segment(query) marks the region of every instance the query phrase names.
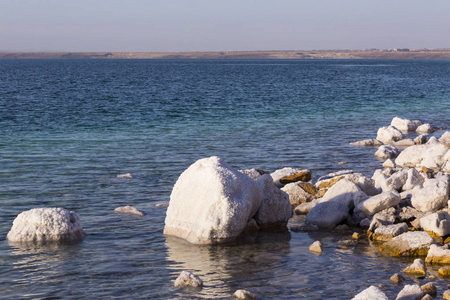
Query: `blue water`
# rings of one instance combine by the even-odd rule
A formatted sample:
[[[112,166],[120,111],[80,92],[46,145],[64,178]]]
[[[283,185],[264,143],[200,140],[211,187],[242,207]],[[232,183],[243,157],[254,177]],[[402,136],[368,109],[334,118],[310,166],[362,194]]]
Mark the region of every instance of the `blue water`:
[[[166,208],[155,205],[168,201],[172,187],[181,172],[198,159],[218,154],[237,169],[261,168],[270,172],[286,166],[312,169],[314,179],[329,172],[349,169],[369,175],[382,163],[373,157],[374,148],[349,147],[348,142],[375,137],[379,127],[388,125],[394,116],[421,120],[444,129],[434,133],[437,137],[450,128],[450,61],[396,61],[347,60],[343,61],[215,60],[0,60],[0,297],[7,299],[90,298],[229,299],[237,288],[246,288],[264,299],[349,299],[371,284],[382,285],[382,290],[392,299],[402,287],[389,282],[389,276],[405,268],[409,261],[380,257],[366,241],[344,250],[338,246],[339,239],[349,238],[353,232],[287,232],[261,234],[250,241],[237,245],[210,247],[195,246],[162,235]],[[76,211],[80,216],[87,235],[83,242],[73,245],[39,247],[10,245],[5,237],[16,215],[31,208],[57,206]],[[172,287],[173,281],[182,270],[191,270],[206,282],[202,290],[179,290]],[[115,208],[128,203],[148,213],[141,218],[113,213]],[[318,257],[306,249],[317,238],[325,245],[324,253]],[[438,277],[434,281],[443,293],[448,282]],[[408,278],[405,284],[426,283],[429,279]],[[116,175],[130,172],[134,179],[118,179]],[[291,224],[302,223],[301,217],[291,220]]]

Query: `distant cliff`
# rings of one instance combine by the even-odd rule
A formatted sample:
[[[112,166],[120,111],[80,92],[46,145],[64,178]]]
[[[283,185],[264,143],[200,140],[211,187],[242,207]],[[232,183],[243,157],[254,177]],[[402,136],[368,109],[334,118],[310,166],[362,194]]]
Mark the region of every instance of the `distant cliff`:
[[[400,48],[402,49],[380,50],[375,49],[367,50],[307,50],[285,51],[238,51],[216,52],[0,52],[0,59],[450,59],[450,49],[412,49]]]

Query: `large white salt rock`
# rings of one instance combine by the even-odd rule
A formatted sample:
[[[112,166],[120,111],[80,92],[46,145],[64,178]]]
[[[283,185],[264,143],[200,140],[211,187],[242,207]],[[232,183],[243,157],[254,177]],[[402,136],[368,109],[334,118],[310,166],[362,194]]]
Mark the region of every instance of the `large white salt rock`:
[[[401,191],[403,186],[405,185],[408,178],[408,173],[403,171],[398,171],[385,180],[386,187],[386,190],[391,191]]]
[[[423,230],[432,232],[439,236],[445,236],[449,234],[450,234],[450,216],[447,212],[443,211],[443,212],[430,213],[420,218],[420,226],[421,226]]]
[[[388,297],[377,287],[372,285],[368,288],[364,290],[358,294],[353,297],[352,300],[388,300]]]
[[[382,127],[378,129],[377,134],[377,138],[375,138],[385,144],[387,144],[395,142],[400,140],[404,138],[402,132],[395,127],[393,126],[390,126],[386,127]]]
[[[30,210],[20,213],[13,222],[12,228],[7,235],[7,239],[12,242],[37,242],[60,241],[72,241],[84,239],[85,234],[82,228],[81,222],[78,214],[72,211],[68,211],[62,208],[35,208]]]
[[[424,123],[426,124],[423,124],[417,127],[416,131],[417,133],[426,134],[431,134],[433,131],[433,127],[428,123]]]
[[[441,178],[428,179],[423,182],[423,188],[418,187],[414,189],[413,195],[411,199],[411,203],[413,207],[420,211],[425,212],[433,212],[443,208],[446,206],[449,199],[449,183],[446,177]]]
[[[425,260],[426,263],[445,264],[449,264],[450,262],[450,249],[448,249],[442,246],[435,245],[431,245],[428,252],[427,256]]]
[[[261,203],[254,218],[260,227],[276,227],[285,226],[290,218],[292,217],[293,212],[288,194],[276,187],[272,178],[269,174],[264,174],[256,182],[260,189]]]
[[[251,169],[241,170],[238,171],[248,176],[254,180],[256,181],[257,180],[262,176],[263,172],[263,171],[258,169],[252,168]]]
[[[260,205],[261,199],[259,188],[255,181],[246,175],[234,169],[221,158],[215,156],[198,160],[182,173],[175,184],[170,197],[170,203],[166,214],[164,234],[176,236],[195,244],[206,244],[226,242],[235,238],[240,235],[250,219],[254,216]]]
[[[290,183],[285,185],[281,190],[288,194],[290,203],[295,207],[303,203],[310,202],[315,199],[315,197],[309,193],[307,192],[296,183],[294,182],[295,183]]]
[[[395,158],[399,155],[401,151],[396,147],[392,145],[388,144],[389,145],[384,145],[380,146],[376,152],[373,154],[377,157],[383,159],[388,159]]]
[[[412,168],[407,171],[407,178],[405,183],[402,188],[403,191],[408,191],[413,189],[417,186],[422,186],[425,180],[425,178],[414,168]]]
[[[393,256],[394,257],[421,256],[426,255],[431,245],[435,243],[434,239],[427,233],[422,231],[409,231],[407,232],[395,237],[387,242],[378,247],[377,250],[385,255]]]
[[[400,194],[395,191],[390,192],[385,192],[378,195],[373,196],[362,202],[355,208],[355,214],[360,214],[361,217],[365,216],[370,217],[378,212],[383,210],[387,208],[397,206],[401,200]]]
[[[441,137],[440,139],[439,137],[439,142],[443,143],[444,144],[450,144],[450,131],[446,131]]]
[[[396,298],[396,300],[421,300],[424,295],[424,293],[420,287],[419,285],[405,285],[404,287],[399,293]]]
[[[422,125],[422,122],[418,120],[413,120],[403,119],[395,116],[391,122],[391,126],[393,126],[402,131],[407,132],[415,131],[416,130],[418,126]]]
[[[363,192],[360,189],[356,184],[346,179],[342,179],[333,185],[320,200],[320,202],[336,201],[345,204],[350,209],[354,208],[354,203],[358,203],[368,198],[368,196]]]
[[[369,178],[364,175],[360,173],[355,173],[351,174],[347,174],[345,178],[350,181],[357,185],[357,187],[361,189],[366,195],[372,196],[380,193],[382,191],[381,190],[375,187],[375,182],[373,179]]]
[[[428,143],[423,145],[415,145],[407,148],[401,152],[395,160],[395,164],[405,167],[409,167],[413,168],[418,166],[422,166],[421,162],[426,159],[427,162],[438,162],[440,158],[444,156],[449,149],[449,147],[444,145],[440,143]],[[425,166],[429,165],[422,165]]]
[[[371,239],[381,241],[387,241],[408,231],[408,225],[405,223],[398,223],[400,224],[383,225],[376,228],[371,237]]]
[[[306,219],[306,223],[315,225],[319,227],[326,228],[332,228],[334,227],[343,221],[346,220],[349,215],[349,209],[347,204],[342,202],[336,201],[328,201],[319,203],[312,208],[308,213]]]

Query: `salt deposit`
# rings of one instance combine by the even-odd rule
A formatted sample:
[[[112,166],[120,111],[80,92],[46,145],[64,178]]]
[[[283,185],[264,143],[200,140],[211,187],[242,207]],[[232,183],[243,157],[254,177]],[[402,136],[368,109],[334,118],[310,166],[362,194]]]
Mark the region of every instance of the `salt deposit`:
[[[415,131],[418,127],[418,126],[422,125],[422,122],[418,120],[413,120],[403,119],[395,116],[391,122],[391,126],[393,126],[397,128],[399,130],[406,132],[410,132]]]
[[[404,287],[399,293],[396,298],[396,300],[421,300],[424,295],[424,293],[418,285],[405,285]]]
[[[83,239],[85,235],[78,214],[72,211],[68,211],[62,208],[36,208],[20,213],[13,222],[12,228],[7,235],[7,239],[12,242],[26,242],[30,241],[35,242],[60,241],[71,241]]]
[[[203,282],[199,277],[188,271],[182,271],[178,278],[176,279],[174,283],[174,287],[180,288],[181,287],[201,287],[203,286]]]
[[[144,216],[145,214],[145,213],[132,206],[128,205],[127,206],[123,206],[115,208],[114,212],[119,213],[130,214],[138,216]]]
[[[450,234],[450,215],[446,212],[439,212],[435,213],[432,213],[428,214],[421,218],[420,219],[420,225],[424,231],[430,231],[439,236],[445,236]]]
[[[377,287],[372,285],[368,288],[364,290],[352,298],[352,300],[369,300],[367,299],[376,300],[388,300],[388,297]]]
[[[403,139],[403,135],[402,132],[395,127],[393,126],[389,126],[387,127],[382,127],[378,129],[376,139],[380,141],[385,144],[393,143],[394,142]]]
[[[422,275],[426,275],[427,271],[427,268],[424,261],[422,259],[418,258],[419,259],[415,259],[413,263],[403,270],[403,273],[412,274]]]

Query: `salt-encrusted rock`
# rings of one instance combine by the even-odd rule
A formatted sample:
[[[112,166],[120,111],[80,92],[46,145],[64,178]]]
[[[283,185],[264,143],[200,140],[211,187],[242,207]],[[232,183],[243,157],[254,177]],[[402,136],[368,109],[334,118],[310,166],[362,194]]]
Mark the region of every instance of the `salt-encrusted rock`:
[[[312,252],[321,253],[323,252],[323,248],[321,242],[319,241],[315,241],[314,243],[309,246],[309,250]]]
[[[252,179],[256,181],[257,180],[264,174],[267,174],[263,170],[254,168],[250,168],[252,169],[240,170],[238,171],[248,176]]]
[[[323,190],[321,189],[329,188],[335,184],[337,182],[342,179],[346,177],[345,175],[353,174],[353,170],[341,170],[343,171],[333,172],[321,177],[318,179],[315,185],[318,190]]]
[[[431,245],[426,258],[425,261],[426,263],[441,264],[450,264],[450,249],[448,249],[444,247],[435,245]]]
[[[261,203],[254,218],[260,227],[276,227],[285,226],[290,218],[291,218],[293,213],[288,194],[276,187],[271,176],[268,174],[264,174],[256,182],[259,187],[261,196]]]
[[[445,236],[450,234],[450,216],[447,212],[443,211],[443,212],[430,213],[420,218],[420,225],[423,230],[431,232],[438,236]]]
[[[398,223],[400,224],[384,225],[377,227],[371,236],[370,234],[370,238],[373,240],[382,241],[387,241],[403,233],[408,232],[408,225],[405,223]]]
[[[319,200],[315,199],[317,200],[310,201],[312,202],[303,203],[297,206],[294,210],[294,211],[296,215],[300,215],[309,213],[310,210],[319,203]]]
[[[440,268],[439,267],[438,273],[441,277],[448,278],[450,277],[450,266],[444,266]]]
[[[373,154],[377,157],[381,159],[387,159],[396,158],[399,154],[401,152],[397,147],[387,144],[389,145],[384,145],[380,146],[376,152]]]
[[[385,192],[378,195],[373,196],[362,202],[355,208],[355,214],[361,214],[367,217],[373,216],[374,214],[387,208],[392,207],[398,205],[401,200],[400,194],[395,191],[391,192]]]
[[[417,133],[426,134],[431,134],[433,131],[433,127],[428,123],[424,123],[426,124],[423,124],[417,127],[416,131]]]
[[[375,182],[373,179],[369,178],[364,175],[360,173],[354,173],[346,175],[345,179],[346,179],[352,182],[358,186],[365,194],[371,196],[379,194],[381,190],[375,187]]]
[[[424,213],[419,211],[416,209],[412,207],[408,206],[404,207],[402,207],[398,212],[397,218],[401,221],[410,221],[416,218],[420,218],[423,217]]]
[[[118,207],[113,210],[117,213],[132,214],[138,216],[144,216],[145,214],[145,213],[139,210],[132,206],[128,205],[124,206]]]
[[[164,234],[176,236],[185,239],[194,244],[206,244],[226,242],[239,236],[249,221],[255,214],[261,204],[261,197],[259,188],[255,181],[234,169],[219,157],[212,157],[199,160],[182,173],[173,188],[170,198],[170,204],[167,210],[164,230]]]
[[[375,214],[370,222],[368,228],[369,226],[368,231],[373,233],[378,228],[384,226],[392,225],[393,224],[395,220],[395,216],[394,215],[390,215],[377,213],[378,214]]]
[[[390,280],[395,283],[398,284],[402,283],[405,279],[401,274],[397,273],[396,273],[392,276],[391,276]]]
[[[246,290],[239,289],[232,295],[236,298],[241,299],[256,299],[256,295]]]
[[[320,229],[315,225],[309,224],[305,224],[307,225],[294,226],[290,226],[289,228],[291,231],[298,232],[307,232],[316,231]]]
[[[390,126],[386,127],[382,127],[378,129],[377,134],[377,138],[375,138],[385,144],[387,144],[403,139],[403,135],[402,132],[395,127],[393,126]]]
[[[403,273],[421,275],[426,275],[427,272],[427,268],[424,261],[422,259],[418,258],[419,259],[415,259],[414,262],[402,271]]]
[[[406,191],[411,190],[417,186],[422,186],[425,180],[425,178],[414,168],[412,168],[407,171],[407,178],[405,183],[402,188],[403,191]]]
[[[449,182],[444,178],[439,179],[427,179],[423,184],[423,188],[414,191],[411,199],[411,203],[413,207],[423,212],[433,212],[443,208],[446,206],[449,199]]]
[[[351,146],[371,147],[377,147],[382,145],[383,143],[375,139],[364,139],[366,140],[362,140],[355,142],[350,143]]]
[[[405,185],[408,178],[408,173],[403,171],[399,171],[387,178],[385,182],[385,188],[390,191],[401,191],[403,186]]]
[[[413,168],[419,166],[434,167],[435,164],[442,163],[441,158],[445,155],[449,148],[449,147],[444,145],[440,143],[428,143],[423,145],[415,145],[407,148],[400,153],[395,160],[395,163],[403,167],[409,167]]]
[[[363,192],[360,189],[357,185],[347,179],[343,179],[338,182],[331,187],[324,196],[320,200],[320,202],[335,201],[346,204],[349,210],[354,207],[355,203],[359,203],[363,201],[369,197]]]
[[[414,137],[414,142],[418,145],[425,144],[427,141],[427,136],[425,135],[421,135],[417,136],[415,139]]]
[[[430,294],[425,294],[421,299],[422,300],[432,300],[435,298],[429,295]],[[421,288],[422,290],[422,287]]]
[[[399,293],[396,298],[396,300],[421,300],[424,295],[424,293],[421,289],[419,285],[405,285],[404,287]]]
[[[301,181],[306,182],[311,180],[311,171],[307,169],[303,169],[299,168],[296,169],[288,167],[285,167],[285,168],[277,170],[274,172],[269,175],[271,175],[276,186],[280,188],[289,183]]]
[[[434,136],[430,137],[426,144],[431,145],[433,145],[440,144],[439,140]]]
[[[406,132],[412,132],[417,130],[418,126],[422,125],[422,122],[418,120],[413,120],[403,119],[398,117],[394,117],[390,125],[395,127],[399,130]]]
[[[7,235],[7,239],[12,242],[40,242],[38,243],[53,241],[71,241],[82,240],[85,235],[78,214],[72,211],[68,211],[62,208],[35,208],[24,212],[23,212],[18,215],[13,222],[12,228]]]
[[[310,202],[315,199],[315,197],[309,193],[304,190],[298,183],[289,183],[284,186],[281,190],[288,194],[290,203],[295,207],[303,203]]]
[[[450,144],[450,131],[446,131],[441,137],[440,139],[439,137],[439,142],[441,142],[443,144]]]
[[[421,286],[422,291],[427,295],[431,296],[433,298],[437,296],[437,290],[436,285],[432,282],[430,282],[426,284]]]
[[[180,288],[181,287],[201,287],[203,286],[203,282],[199,277],[188,271],[182,271],[178,278],[176,279],[174,283],[174,287]]]
[[[121,174],[117,175],[117,178],[119,178],[132,179],[133,177],[131,173],[124,173],[126,174]]]
[[[396,166],[394,162],[395,161],[390,160],[392,159],[388,159],[382,164],[383,168],[395,168]]]
[[[322,228],[330,228],[334,227],[343,221],[346,220],[349,215],[349,209],[347,204],[337,201],[328,201],[319,203],[311,209],[307,215],[306,220],[307,223],[316,225]]]
[[[388,300],[388,297],[377,287],[372,285],[368,288],[364,290],[358,294],[353,297],[352,300],[369,300],[367,299],[374,300]]]
[[[401,256],[422,256],[426,255],[431,245],[435,243],[434,239],[429,236],[426,232],[413,231],[409,231],[398,236],[378,247],[378,251],[385,255],[396,257]]]
[[[392,143],[395,147],[404,148],[411,146],[416,144],[414,140],[412,139],[403,139]]]

